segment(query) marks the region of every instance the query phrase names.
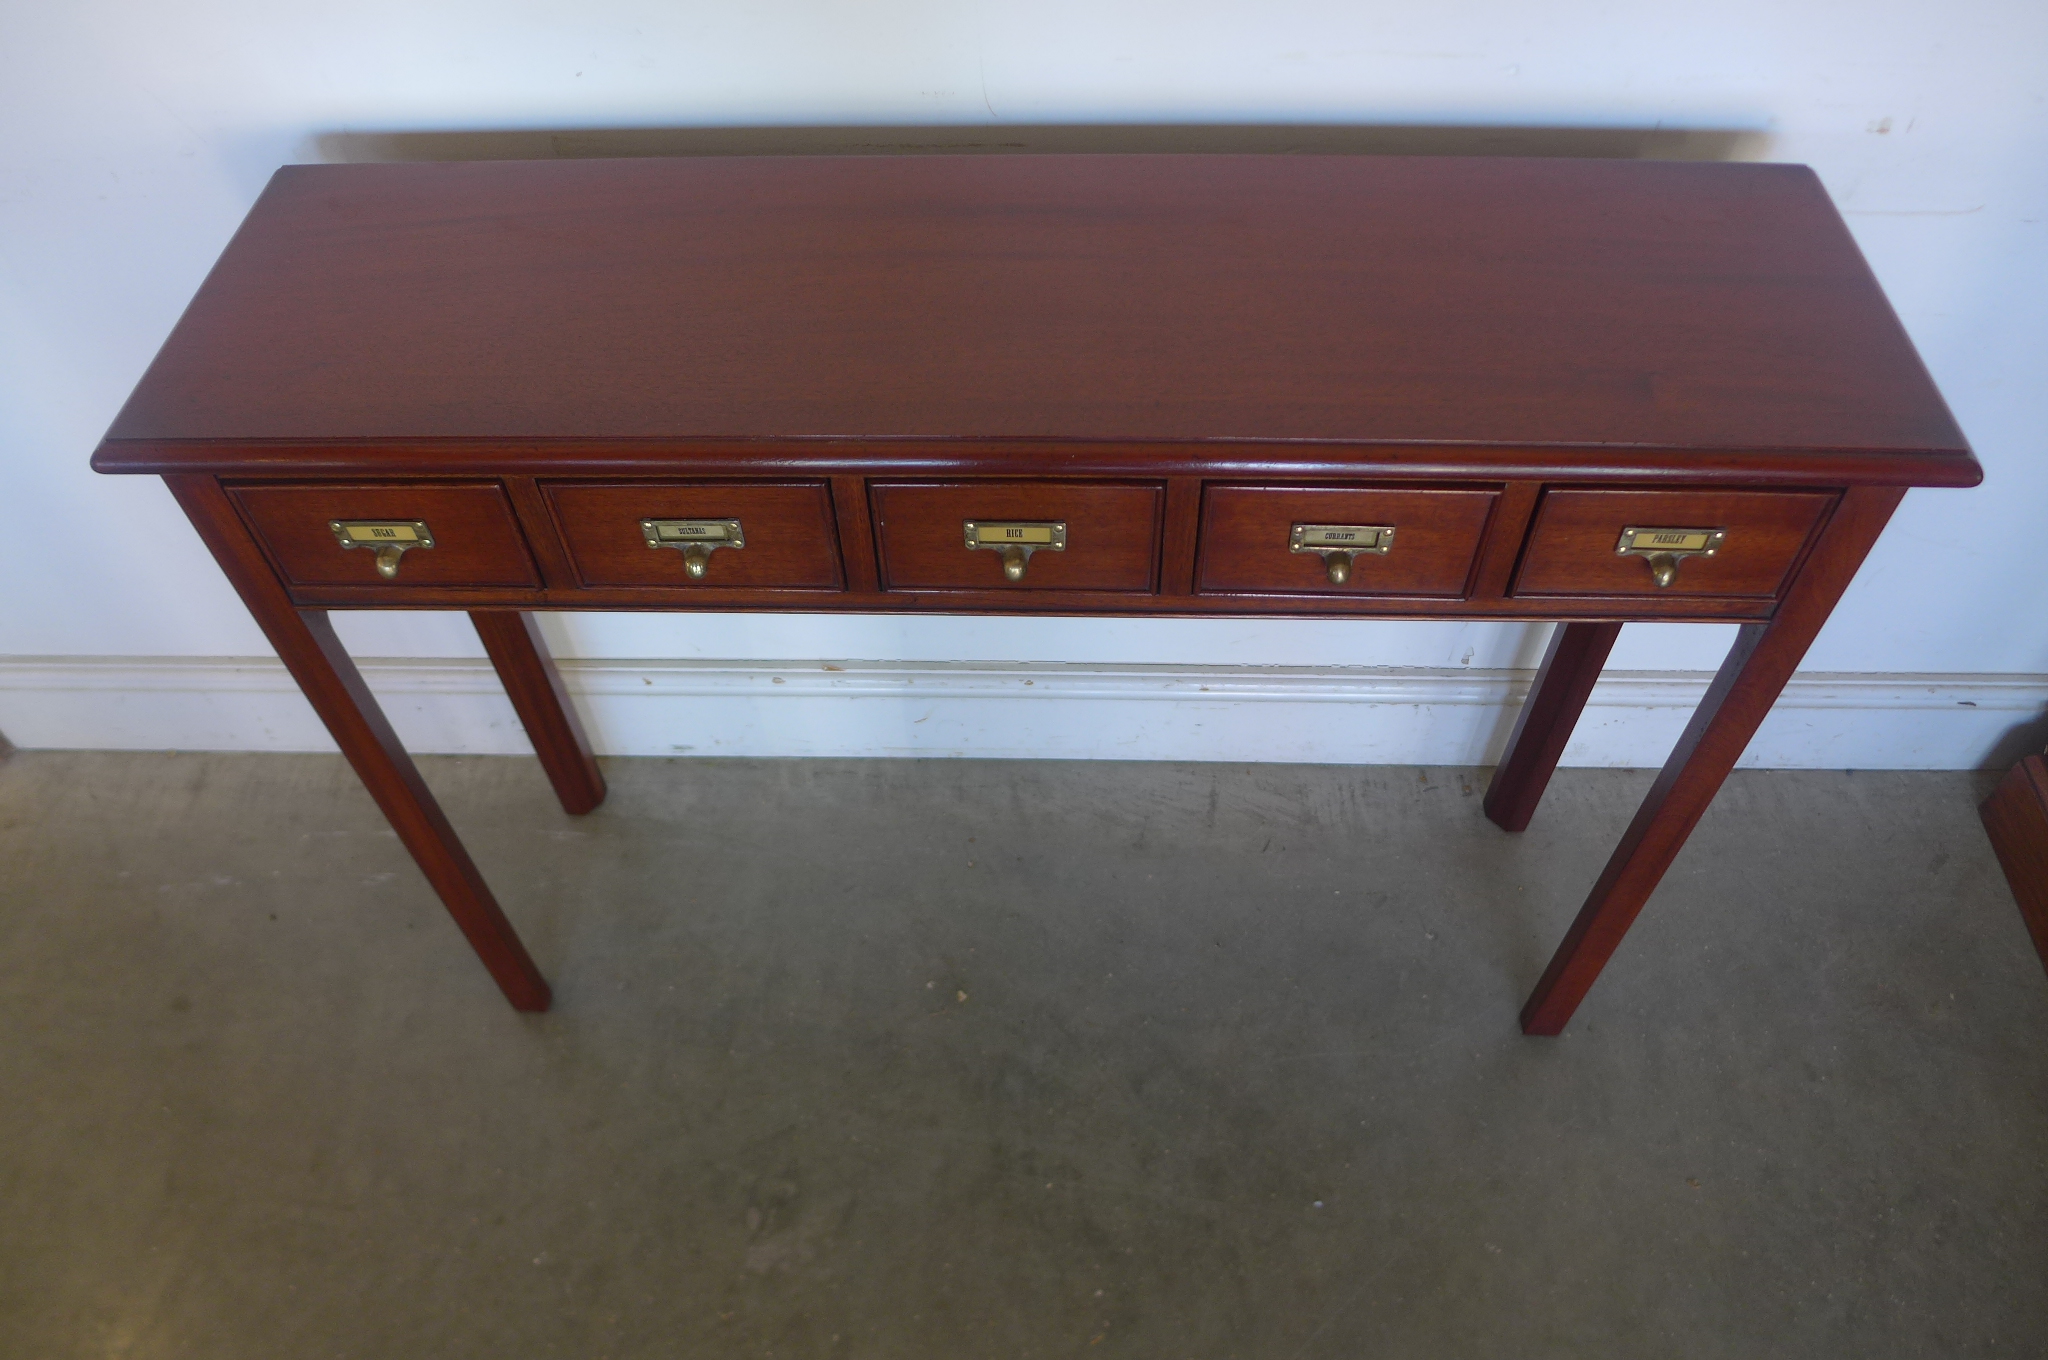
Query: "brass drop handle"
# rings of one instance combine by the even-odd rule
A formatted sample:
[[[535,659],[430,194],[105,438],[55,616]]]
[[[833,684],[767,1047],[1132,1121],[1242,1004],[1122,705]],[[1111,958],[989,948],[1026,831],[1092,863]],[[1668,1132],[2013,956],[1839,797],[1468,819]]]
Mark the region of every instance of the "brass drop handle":
[[[1385,555],[1390,551],[1396,530],[1392,525],[1356,525],[1296,524],[1290,528],[1289,547],[1291,553],[1314,553],[1321,556],[1329,584],[1339,587],[1347,585],[1352,578],[1355,559],[1362,554]]]
[[[1037,551],[1064,552],[1067,542],[1067,526],[1065,522],[1000,522],[963,520],[964,543],[968,550],[991,550],[997,553],[1001,562],[1004,579],[1013,584],[1024,580],[1031,555]]]
[[[1726,537],[1723,529],[1691,528],[1653,528],[1632,526],[1624,529],[1615,549],[1618,555],[1635,555],[1645,559],[1656,589],[1667,589],[1676,583],[1681,561],[1688,557],[1714,557]]]
[[[745,545],[741,523],[737,519],[645,520],[640,521],[644,545],[650,549],[673,548],[681,553],[686,575],[691,582],[705,579],[712,552],[720,548],[743,549]]]
[[[337,521],[330,521],[330,529],[343,549],[367,548],[372,551],[376,570],[381,578],[392,581],[397,578],[404,553],[413,549],[432,549],[434,541],[426,523],[419,521]]]

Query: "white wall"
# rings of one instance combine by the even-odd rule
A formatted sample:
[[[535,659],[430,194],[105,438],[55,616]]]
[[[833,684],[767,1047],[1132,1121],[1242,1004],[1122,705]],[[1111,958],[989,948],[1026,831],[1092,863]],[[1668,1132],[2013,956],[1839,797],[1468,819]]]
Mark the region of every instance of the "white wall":
[[[94,477],[85,457],[274,166],[318,157],[335,132],[800,124],[1259,123],[1574,125],[1751,131],[1763,157],[1812,163],[1835,197],[1988,470],[1977,492],[1915,492],[1809,658],[1808,705],[1776,719],[1752,757],[1777,764],[1970,766],[2048,699],[2048,578],[2036,549],[2048,501],[2048,13],[2040,0],[1737,1],[1714,6],[1598,0],[1395,5],[1385,0],[1042,0],[707,3],[211,0],[4,0],[0,15],[0,391],[0,730],[20,745],[296,747],[320,742],[291,696],[251,697],[266,648],[161,487],[146,479]],[[1203,621],[1098,622],[582,616],[552,622],[613,750],[952,751],[1247,758],[1484,759],[1500,728],[1499,704],[1542,638],[1524,626]],[[905,741],[905,671],[861,670],[896,698],[807,693],[801,703],[632,705],[605,686],[660,659],[704,661],[738,685],[773,685],[781,662],[897,662],[952,679],[972,713],[939,741]],[[1636,626],[1623,634],[1600,728],[1568,760],[1659,764],[1671,734],[1664,703],[1718,661],[1726,629]],[[496,749],[473,721],[417,668],[372,668],[422,749]],[[343,625],[359,656],[473,658],[481,653],[458,615],[368,615]],[[1396,668],[1341,680],[1355,713],[1296,690],[1217,701],[1200,685],[1246,663]],[[948,662],[1093,662],[1075,696],[1152,683],[1138,699],[1023,700]],[[648,665],[643,688],[670,692],[674,670]]]

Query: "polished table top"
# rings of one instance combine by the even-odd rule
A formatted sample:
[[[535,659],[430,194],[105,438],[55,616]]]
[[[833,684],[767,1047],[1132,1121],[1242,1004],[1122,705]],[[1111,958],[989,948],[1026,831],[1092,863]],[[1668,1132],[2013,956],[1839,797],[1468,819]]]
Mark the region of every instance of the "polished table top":
[[[222,464],[234,443],[292,440],[305,467],[331,442],[538,441],[559,468],[612,443],[680,458],[730,445],[974,441],[1264,446],[1242,457],[1270,463],[1341,459],[1346,447],[1432,445],[1431,462],[1498,461],[1506,448],[1637,454],[1640,465],[1698,465],[1736,451],[1797,460],[1816,475],[1959,483],[1975,480],[1966,445],[1818,180],[1801,166],[1474,158],[1019,155],[518,162],[284,167],[264,192],[115,423],[97,458],[102,469],[166,471]],[[407,466],[439,465],[413,446]]]

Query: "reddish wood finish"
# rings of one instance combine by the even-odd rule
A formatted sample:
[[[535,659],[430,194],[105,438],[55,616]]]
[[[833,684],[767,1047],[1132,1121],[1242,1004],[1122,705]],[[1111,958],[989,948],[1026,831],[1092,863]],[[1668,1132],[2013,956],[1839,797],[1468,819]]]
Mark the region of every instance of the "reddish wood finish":
[[[590,746],[532,615],[515,612],[471,611],[470,616],[564,810],[573,815],[587,814],[602,802],[607,791]]]
[[[91,462],[102,473],[196,473],[287,479],[305,478],[539,476],[617,480],[688,476],[745,478],[874,477],[1103,477],[1130,481],[1183,476],[1225,481],[1287,480],[1496,482],[1517,480],[1578,481],[1697,489],[1707,483],[1802,489],[1848,485],[1976,486],[1983,476],[1972,454],[1942,450],[1876,455],[1825,448],[1769,450],[1560,446],[1240,441],[1164,441],[1131,445],[1100,441],[1013,440],[873,441],[820,437],[751,441],[701,439],[563,440],[103,440]]]
[[[1908,485],[1975,486],[1982,473],[1812,172],[1792,166],[1363,157],[1040,156],[686,160],[288,167],[275,176],[93,457],[100,471],[161,473],[515,1006],[545,1007],[544,984],[328,629],[322,607],[470,609],[567,808],[592,805],[603,789],[536,636],[525,609],[719,609],[1566,619],[1486,804],[1502,825],[1526,824],[1620,620],[1742,621],[1739,642],[1523,1014],[1529,1033],[1558,1032],[1670,862]],[[1395,521],[1396,550],[1340,593],[1272,538],[1290,522]],[[1668,591],[1613,548],[1622,526],[1681,527],[1709,519],[1730,533],[1719,558],[1687,560]],[[966,518],[1068,520],[1068,551],[1036,553],[1020,585],[960,539]],[[328,519],[427,519],[438,546],[408,554],[395,585],[331,540]],[[740,517],[749,546],[712,553],[708,581],[688,583],[678,554],[643,547],[638,519]],[[1404,513],[1297,512],[1371,497]]]
[[[520,528],[501,487],[488,483],[464,485],[422,483],[374,485],[229,485],[228,494],[247,519],[286,581],[294,585],[362,585],[391,593],[429,586],[540,586]],[[332,520],[418,520],[426,523],[435,544],[404,552],[396,579],[380,577],[372,551],[343,548],[330,528]]]
[[[1324,596],[1164,595],[1079,589],[1021,588],[1000,582],[985,589],[918,588],[859,595],[843,592],[806,592],[799,607],[791,592],[765,589],[686,593],[669,587],[589,588],[554,590],[419,587],[402,595],[379,587],[335,586],[294,588],[291,596],[302,605],[337,608],[507,608],[583,610],[728,610],[797,608],[816,613],[981,612],[1092,615],[1244,617],[1315,617],[1331,615],[1484,620],[1636,619],[1705,622],[1767,621],[1775,609],[1775,601],[1719,597],[1541,597],[1458,601],[1441,597],[1330,595]]]
[[[1563,623],[1554,630],[1533,688],[1523,704],[1483,801],[1486,815],[1505,830],[1519,833],[1527,828],[1622,626],[1617,622]]]
[[[832,496],[848,591],[875,596],[880,590],[872,519],[864,480],[858,477],[842,476],[831,479]]]
[[[1490,519],[1473,577],[1472,596],[1480,609],[1498,608],[1506,595],[1540,494],[1540,484],[1529,482],[1512,482],[1505,487]]]
[[[1205,498],[1196,588],[1203,594],[1242,594],[1459,597],[1465,594],[1482,534],[1498,494],[1490,490],[1243,486],[1210,486]],[[1322,556],[1290,551],[1290,530],[1298,523],[1393,526],[1396,532],[1388,554],[1359,554],[1352,562],[1351,578],[1343,587],[1331,585]]]
[[[1155,588],[1164,489],[1156,485],[1055,481],[1023,483],[990,481],[957,483],[874,483],[870,486],[884,588],[891,591],[1148,592]],[[1069,527],[1065,550],[1033,552],[1023,581],[1006,583],[1001,556],[993,550],[965,548],[963,526],[966,521],[1064,521]]]
[[[167,477],[172,492],[302,690],[508,1000],[517,1010],[544,1011],[550,1005],[551,991],[490,892],[321,611],[295,609],[220,486],[211,478]]]
[[[2036,755],[2027,757],[2011,770],[1979,811],[2043,965],[2048,968],[2048,761]]]
[[[1193,594],[1204,485],[1198,479],[1183,477],[1170,480],[1167,485],[1160,584],[1163,605],[1170,608],[1173,600]]]
[[[1966,446],[1820,184],[1803,166],[1605,160],[1055,155],[698,159],[290,166],[277,172],[109,433],[114,441],[318,440],[860,439],[1287,440],[1660,448],[1709,468],[1713,450],[1855,450],[1877,464]]]
[[[1834,497],[1829,494],[1550,490],[1543,497],[1514,587],[1516,596],[1573,595],[1721,596],[1764,599],[1775,596]],[[1616,547],[1623,530],[1628,527],[1720,528],[1727,537],[1715,555],[1683,558],[1674,584],[1661,589],[1655,585],[1647,558],[1617,555]]]
[[[1523,1031],[1536,1036],[1560,1033],[1731,770],[1902,497],[1901,489],[1857,488],[1845,494],[1771,623],[1743,626],[1720,671],[1522,1012]]]
[[[514,476],[505,480],[505,490],[521,523],[529,546],[548,588],[556,590],[574,590],[580,585],[566,546],[535,478]]]
[[[547,483],[541,484],[584,586],[657,587],[696,592],[741,588],[836,591],[843,587],[831,494],[827,483]],[[690,580],[682,551],[671,548],[649,549],[639,525],[642,519],[735,519],[741,522],[744,547],[712,550],[702,580]]]

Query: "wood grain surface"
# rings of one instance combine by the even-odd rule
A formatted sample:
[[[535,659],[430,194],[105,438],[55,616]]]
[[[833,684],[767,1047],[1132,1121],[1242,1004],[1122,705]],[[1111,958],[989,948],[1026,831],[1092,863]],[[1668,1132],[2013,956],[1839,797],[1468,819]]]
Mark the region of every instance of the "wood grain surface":
[[[589,586],[669,586],[681,591],[722,591],[740,588],[839,590],[843,584],[830,491],[824,482],[786,484],[732,483],[542,484],[582,584]],[[683,552],[673,548],[648,549],[640,525],[641,519],[735,519],[741,522],[743,547],[710,551],[702,579],[689,578]]]
[[[293,585],[362,585],[395,594],[433,586],[540,586],[526,543],[503,489],[495,483],[451,484],[419,483],[395,485],[239,485],[227,491],[275,562],[284,580]],[[419,521],[426,523],[434,545],[403,552],[396,578],[380,577],[372,550],[343,548],[330,528],[334,520]]]
[[[1683,459],[1732,450],[1899,458],[1903,478],[1975,480],[1964,441],[1813,173],[1790,165],[1402,157],[1060,156],[798,157],[298,166],[278,171],[122,412],[96,462],[107,471],[222,464],[233,441],[288,441],[310,454],[331,441],[526,441],[495,456],[562,456],[572,441],[907,440],[1316,441],[1659,449]]]
[[[1679,491],[1551,490],[1543,496],[1513,589],[1517,597],[1592,595],[1603,596],[1770,598],[1777,593],[1834,498],[1833,494]],[[1692,556],[1679,560],[1676,580],[1669,587],[1657,587],[1646,557],[1616,553],[1624,529],[1642,527],[1724,529],[1726,538],[1713,556]]]
[[[988,481],[952,483],[874,483],[870,488],[884,590],[997,591],[1012,599],[1046,591],[1135,593],[1155,590],[1164,489],[1160,486],[1076,481],[1015,482]],[[1007,583],[998,551],[965,547],[963,524],[968,521],[1064,522],[1068,526],[1067,545],[1062,551],[1038,550],[1030,556],[1023,581]]]
[[[1496,494],[1490,490],[1223,486],[1206,488],[1201,527],[1196,589],[1205,594],[1252,594],[1362,596],[1389,595],[1456,597],[1464,594]],[[1332,586],[1322,556],[1290,550],[1290,532],[1296,523],[1390,526],[1396,531],[1389,553],[1356,555],[1347,585]]]

